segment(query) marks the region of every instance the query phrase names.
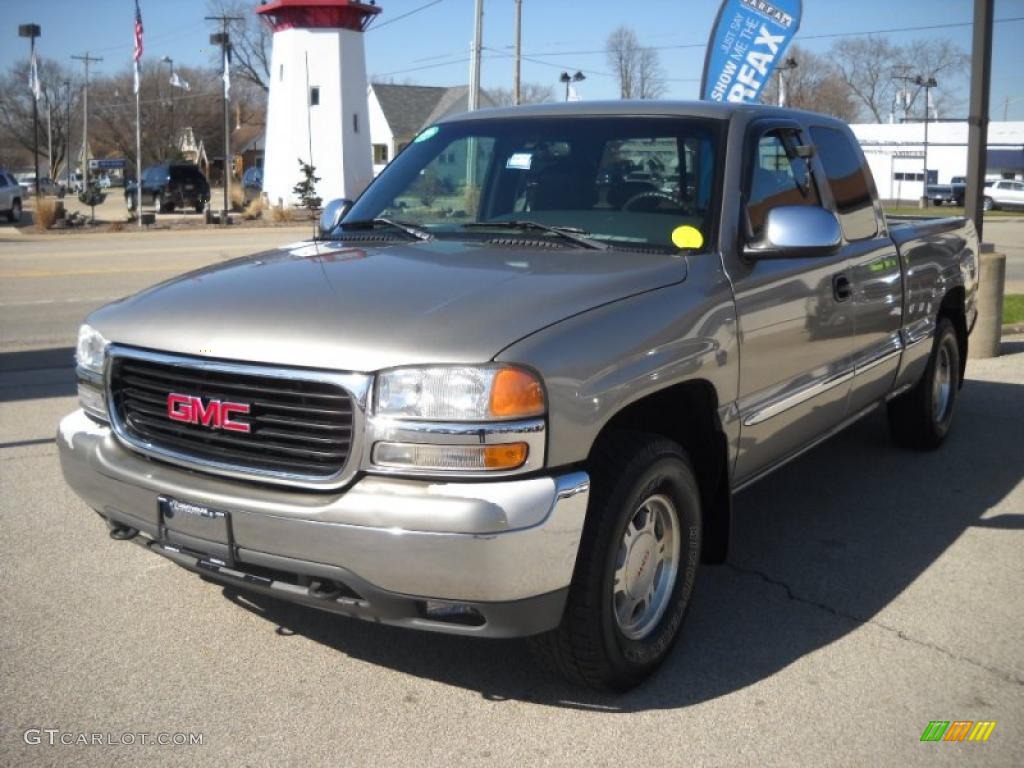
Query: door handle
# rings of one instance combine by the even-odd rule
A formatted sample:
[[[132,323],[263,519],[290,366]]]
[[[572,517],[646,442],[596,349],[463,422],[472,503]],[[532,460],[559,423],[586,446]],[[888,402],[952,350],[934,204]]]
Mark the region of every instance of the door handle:
[[[852,295],[852,287],[850,281],[845,275],[840,274],[833,277],[833,292],[835,300],[839,302],[848,300]]]

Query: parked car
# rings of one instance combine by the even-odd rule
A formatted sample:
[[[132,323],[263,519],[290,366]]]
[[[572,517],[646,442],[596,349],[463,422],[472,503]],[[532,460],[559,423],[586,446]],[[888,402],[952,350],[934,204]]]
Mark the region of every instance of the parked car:
[[[946,204],[960,206],[964,205],[966,190],[966,184],[952,183],[948,185],[942,185],[936,184],[927,186],[927,197],[932,204],[939,206]]]
[[[210,186],[197,165],[185,163],[164,163],[143,170],[141,194],[143,205],[151,205],[161,212],[171,211],[175,209],[193,208],[197,213],[201,213],[210,200]],[[125,199],[129,210],[135,211],[137,183],[133,181],[125,184]]]
[[[10,223],[16,223],[20,221],[22,209],[23,192],[18,182],[13,175],[6,171],[0,169],[0,214],[4,214]]]
[[[637,101],[551,104],[471,113],[430,126],[381,172],[356,202],[329,202],[318,239],[205,268],[98,309],[80,329],[76,366],[80,409],[61,421],[57,444],[66,481],[120,540],[131,540],[215,582],[374,622],[473,636],[526,637],[545,662],[580,684],[619,690],[638,684],[667,657],[684,621],[700,563],[724,562],[730,537],[732,496],[878,407],[886,407],[892,437],[903,446],[936,450],[950,434],[976,311],[978,237],[964,217],[886,222],[863,153],[848,126],[826,115],[750,105]],[[620,183],[605,167],[624,159],[638,164],[656,152],[660,168],[602,196],[597,185]],[[820,514],[847,514],[848,503],[822,497]],[[441,181],[455,193],[422,202]],[[863,454],[865,484],[878,456]]]
[[[247,203],[255,199],[260,198],[262,194],[263,172],[263,168],[253,166],[245,171],[242,178],[242,185],[244,193],[244,198]]]
[[[985,183],[983,202],[983,209],[987,211],[1003,208],[1013,208],[1024,207],[1024,182],[1008,180],[996,180]]]
[[[39,190],[42,195],[51,196],[59,196],[63,194],[61,186],[48,177],[41,177],[39,181]],[[18,178],[18,182],[22,190],[22,194],[26,196],[30,196],[35,194],[35,176],[31,174],[23,174]]]

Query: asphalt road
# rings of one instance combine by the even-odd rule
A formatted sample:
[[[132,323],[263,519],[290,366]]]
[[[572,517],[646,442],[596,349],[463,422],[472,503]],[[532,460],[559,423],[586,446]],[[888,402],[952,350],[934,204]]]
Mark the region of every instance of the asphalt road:
[[[1001,359],[971,362],[954,432],[942,451],[921,456],[891,447],[878,413],[737,497],[735,538],[729,564],[703,569],[681,642],[655,679],[626,696],[599,695],[573,688],[537,669],[523,644],[428,635],[349,620],[223,589],[133,546],[108,539],[101,521],[62,484],[53,436],[58,418],[75,407],[68,349],[78,317],[93,303],[185,268],[243,251],[248,232],[189,238],[78,237],[59,252],[0,244],[4,344],[0,358],[0,765],[250,764],[255,765],[831,765],[1024,765],[1024,462],[1017,447],[1024,429],[1024,340],[1008,340]],[[54,746],[24,743],[29,728],[123,739],[125,734],[201,733],[202,746],[130,745]],[[926,724],[933,720],[996,720],[987,743],[920,743]],[[7,302],[51,301],[19,313]],[[32,277],[29,270],[71,273]],[[58,300],[81,300],[68,311]],[[277,243],[297,238],[277,231]]]

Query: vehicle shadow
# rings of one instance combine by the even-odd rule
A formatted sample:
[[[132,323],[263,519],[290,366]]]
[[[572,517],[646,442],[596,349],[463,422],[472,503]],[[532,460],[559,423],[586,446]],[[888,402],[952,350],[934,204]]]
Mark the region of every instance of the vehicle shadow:
[[[941,451],[923,454],[903,451],[890,444],[881,410],[736,497],[734,540],[728,565],[703,568],[681,640],[658,674],[634,691],[618,697],[579,689],[538,668],[522,641],[491,641],[410,631],[344,619],[260,595],[224,589],[226,598],[266,619],[283,638],[297,633],[352,657],[476,692],[493,701],[512,699],[554,706],[614,712],[683,707],[734,692],[775,674],[802,657],[824,647],[869,621],[910,585],[970,526],[1022,528],[1022,515],[984,516],[1018,485],[1024,471],[1020,462],[1007,460],[1006,446],[1017,445],[1024,425],[1024,385],[970,381],[962,394],[953,433]]]

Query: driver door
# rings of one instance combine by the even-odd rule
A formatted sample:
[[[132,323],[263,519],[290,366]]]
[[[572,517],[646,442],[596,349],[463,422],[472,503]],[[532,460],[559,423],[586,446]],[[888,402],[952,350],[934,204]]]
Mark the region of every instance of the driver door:
[[[842,248],[830,256],[785,256],[755,260],[745,259],[733,279],[740,335],[739,407],[742,430],[735,477],[740,484],[788,458],[840,423],[845,418],[853,373],[853,326],[852,295]],[[746,244],[760,240],[768,211],[777,206],[822,206],[814,164],[800,148],[810,143],[800,127],[787,121],[756,122],[748,135],[747,165],[743,192]]]

